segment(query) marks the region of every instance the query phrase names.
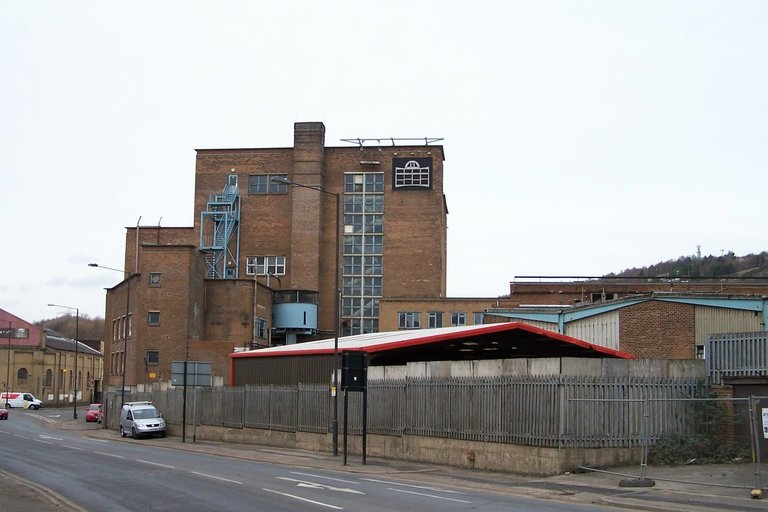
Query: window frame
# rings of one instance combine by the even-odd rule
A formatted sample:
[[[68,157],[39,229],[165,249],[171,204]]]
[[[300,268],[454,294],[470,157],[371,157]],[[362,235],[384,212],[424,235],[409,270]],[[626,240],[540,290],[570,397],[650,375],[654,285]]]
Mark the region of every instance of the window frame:
[[[153,327],[161,325],[160,324],[160,311],[156,310],[152,310],[154,311],[148,311],[147,321],[148,325]]]
[[[288,173],[257,173],[257,174],[248,174],[247,189],[249,195],[283,195],[288,194]],[[273,178],[278,178],[282,181],[273,181]]]
[[[284,276],[286,273],[286,256],[270,255],[258,255],[254,256],[246,256],[246,275],[253,276],[264,276],[268,275]],[[270,269],[274,269],[274,271],[270,271]]]
[[[398,313],[398,329],[405,329],[409,330],[416,329],[420,329],[420,312],[408,311],[402,311]]]
[[[428,324],[429,328],[443,328],[443,319],[444,315],[442,311],[433,311],[428,313]]]
[[[160,364],[160,351],[155,349],[147,349],[145,357],[145,362],[147,366],[156,366]],[[154,356],[152,359],[149,354],[153,354]]]

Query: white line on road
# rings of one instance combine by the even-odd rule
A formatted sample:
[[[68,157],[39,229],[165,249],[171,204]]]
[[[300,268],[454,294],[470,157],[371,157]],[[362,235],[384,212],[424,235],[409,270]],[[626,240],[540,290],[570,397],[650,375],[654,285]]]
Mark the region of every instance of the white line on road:
[[[60,446],[71,449],[80,451],[84,451],[85,449],[80,447],[76,447],[76,446],[62,444]]]
[[[193,471],[189,472],[191,473],[200,476],[201,476],[213,479],[232,483],[243,485],[243,482],[238,481],[212,475]]]
[[[278,479],[297,483],[298,486],[308,487],[318,489],[323,489],[341,492],[356,494],[364,494],[363,492],[348,488],[335,487],[324,484],[302,480],[295,479],[286,477],[275,477]]]
[[[344,510],[344,508],[333,505],[321,502],[282,492],[270,489],[264,488],[262,490],[298,500],[330,508],[337,510]]]
[[[92,453],[94,453],[111,457],[121,459],[125,459],[125,457],[120,455],[105,452],[97,451],[96,451]]]
[[[462,500],[453,498],[446,497],[429,494],[414,491],[410,491],[403,489],[387,488],[391,491],[410,494],[422,496],[437,499],[450,501],[468,504],[471,504],[471,501]]]
[[[55,447],[56,443],[48,441],[41,440],[39,439],[33,439],[34,441],[45,444],[54,445]]]
[[[361,480],[390,485],[396,486],[413,488],[440,492],[456,494],[465,494],[461,492],[429,486],[422,486],[409,484],[405,484],[397,482],[381,480],[366,478],[361,478]]]
[[[334,478],[326,476],[312,474],[293,471],[291,474],[302,476],[306,476],[316,478],[323,479],[340,482],[349,484],[360,485],[359,482],[352,481],[343,479]]]
[[[145,460],[137,459],[138,462],[161,467],[169,469],[176,469],[176,467],[172,466]]]

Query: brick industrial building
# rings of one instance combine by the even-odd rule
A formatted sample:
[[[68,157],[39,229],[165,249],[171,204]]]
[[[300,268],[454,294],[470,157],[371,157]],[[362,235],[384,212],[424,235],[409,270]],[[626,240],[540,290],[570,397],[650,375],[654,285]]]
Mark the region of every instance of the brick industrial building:
[[[227,355],[238,348],[252,348],[379,331],[379,301],[386,297],[446,297],[446,229],[447,207],[443,192],[443,148],[437,139],[352,140],[347,147],[326,147],[323,123],[295,123],[293,148],[197,149],[193,227],[140,226],[127,229],[125,253],[125,280],[107,291],[105,339],[107,343],[107,377],[111,386],[169,382],[171,361],[186,359],[212,361],[215,376],[227,377]]]

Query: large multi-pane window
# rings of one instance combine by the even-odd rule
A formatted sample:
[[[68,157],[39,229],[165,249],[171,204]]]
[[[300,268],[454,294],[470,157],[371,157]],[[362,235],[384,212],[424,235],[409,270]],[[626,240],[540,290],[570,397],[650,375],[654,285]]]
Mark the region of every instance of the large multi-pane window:
[[[344,175],[344,215],[342,305],[343,335],[359,334],[378,331],[379,301],[383,292],[384,173],[349,173]]]
[[[288,189],[287,174],[257,174],[248,176],[248,193],[251,194],[263,195],[268,194],[287,194]]]
[[[246,275],[265,275],[269,274],[274,275],[285,275],[285,256],[248,256],[246,262]]]
[[[407,187],[419,187],[430,188],[430,175],[431,159],[417,159],[395,159],[393,163],[394,165],[394,188]]]

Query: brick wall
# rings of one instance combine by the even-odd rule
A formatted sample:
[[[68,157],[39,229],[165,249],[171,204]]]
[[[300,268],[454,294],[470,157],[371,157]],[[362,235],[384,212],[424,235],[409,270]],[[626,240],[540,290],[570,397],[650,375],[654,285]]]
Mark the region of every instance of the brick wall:
[[[627,352],[644,359],[693,359],[695,355],[694,329],[695,325],[694,305],[660,301],[647,301],[620,310],[620,350]]]

